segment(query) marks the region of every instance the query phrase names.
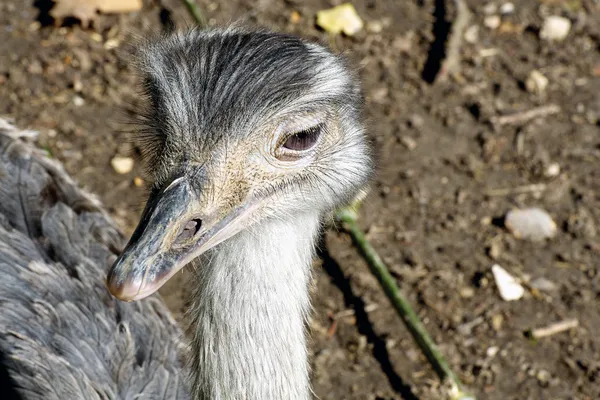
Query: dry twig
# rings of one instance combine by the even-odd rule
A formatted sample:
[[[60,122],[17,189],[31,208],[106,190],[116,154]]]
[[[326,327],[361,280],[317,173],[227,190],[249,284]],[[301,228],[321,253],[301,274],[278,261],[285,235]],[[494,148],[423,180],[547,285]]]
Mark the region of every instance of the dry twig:
[[[460,67],[460,52],[462,45],[465,31],[471,19],[471,13],[468,7],[463,0],[454,0],[457,15],[453,23],[450,36],[447,47],[447,55],[435,80],[438,82],[447,80],[449,75],[455,76],[454,75],[458,74]]]
[[[493,117],[491,120],[492,124],[499,126],[506,125],[511,125],[524,123],[536,118],[540,118],[559,113],[561,109],[558,105],[554,104],[550,104],[543,106],[539,107],[526,111],[498,117]]]
[[[513,187],[507,188],[491,189],[485,192],[485,195],[489,197],[494,197],[510,195],[515,194],[534,193],[539,192],[546,190],[546,185],[542,183],[534,184]]]
[[[531,332],[531,337],[534,339],[538,339],[549,336],[569,330],[578,327],[579,323],[577,319],[568,319],[550,325],[546,327],[534,329]]]
[[[346,309],[333,314],[332,318],[337,320],[342,318],[354,316],[355,314],[355,310],[353,309]],[[364,312],[369,313],[378,309],[380,305],[373,303],[375,304],[370,304],[364,307]]]

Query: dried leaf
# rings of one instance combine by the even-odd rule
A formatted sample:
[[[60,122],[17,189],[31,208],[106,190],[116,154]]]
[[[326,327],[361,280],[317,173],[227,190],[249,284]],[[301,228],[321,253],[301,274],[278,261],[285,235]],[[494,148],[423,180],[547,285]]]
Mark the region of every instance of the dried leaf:
[[[66,18],[71,17],[79,19],[83,27],[88,27],[90,23],[97,15],[97,7],[94,1],[88,2],[89,1],[71,0],[58,0],[49,13],[57,22],[60,22]]]
[[[317,25],[329,33],[337,34],[341,32],[349,36],[355,34],[363,28],[363,22],[352,4],[346,3],[330,9],[319,11],[317,14]]]
[[[142,7],[142,0],[85,0],[87,1],[96,3],[98,8],[100,12],[105,13],[124,13],[136,11],[140,10]]]
[[[82,26],[87,27],[97,17],[98,12],[107,13],[122,13],[140,10],[142,6],[142,0],[55,0],[55,4],[49,13],[56,21],[61,21],[69,17],[78,18],[81,22]]]

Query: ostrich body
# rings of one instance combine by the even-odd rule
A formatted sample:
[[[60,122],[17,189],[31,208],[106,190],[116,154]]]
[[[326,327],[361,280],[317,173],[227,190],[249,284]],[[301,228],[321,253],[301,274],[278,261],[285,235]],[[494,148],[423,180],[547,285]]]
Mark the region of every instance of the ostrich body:
[[[31,133],[17,129],[0,118],[0,399],[23,400],[177,399],[189,399],[189,393],[178,356],[183,346],[181,335],[163,302],[155,297],[129,304],[118,301],[107,292],[104,282],[106,271],[122,246],[123,238],[97,201],[77,187],[60,165],[18,138]]]
[[[153,185],[143,215],[132,237],[107,275],[106,286],[115,297],[127,301],[140,300],[154,293],[181,268],[194,263],[193,291],[188,317],[191,338],[190,355],[192,397],[197,399],[302,400],[310,397],[305,325],[310,306],[309,295],[310,265],[322,221],[331,211],[356,197],[366,185],[372,171],[370,151],[361,121],[361,96],[358,84],[342,60],[322,47],[291,36],[260,31],[252,32],[236,29],[185,32],[169,36],[146,46],[141,52],[140,63],[148,103],[138,141]]]

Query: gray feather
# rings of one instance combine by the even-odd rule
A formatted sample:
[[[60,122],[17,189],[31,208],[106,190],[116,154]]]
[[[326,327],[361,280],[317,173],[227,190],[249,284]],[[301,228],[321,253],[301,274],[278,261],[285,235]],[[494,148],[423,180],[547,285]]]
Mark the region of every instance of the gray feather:
[[[189,398],[178,354],[183,347],[181,333],[161,300],[157,297],[130,304],[117,301],[107,291],[104,284],[107,269],[123,244],[123,237],[95,198],[81,191],[60,165],[20,139],[23,133],[0,118],[0,369],[7,371],[12,391],[24,399],[184,399]],[[10,388],[2,387],[3,394]]]

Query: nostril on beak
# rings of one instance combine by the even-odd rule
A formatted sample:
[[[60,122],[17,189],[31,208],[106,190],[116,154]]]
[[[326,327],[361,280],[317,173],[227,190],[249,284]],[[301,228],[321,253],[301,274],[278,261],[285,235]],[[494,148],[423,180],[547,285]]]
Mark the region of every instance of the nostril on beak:
[[[174,244],[180,244],[191,238],[195,236],[200,229],[203,222],[199,219],[192,219],[186,223],[177,237]]]

